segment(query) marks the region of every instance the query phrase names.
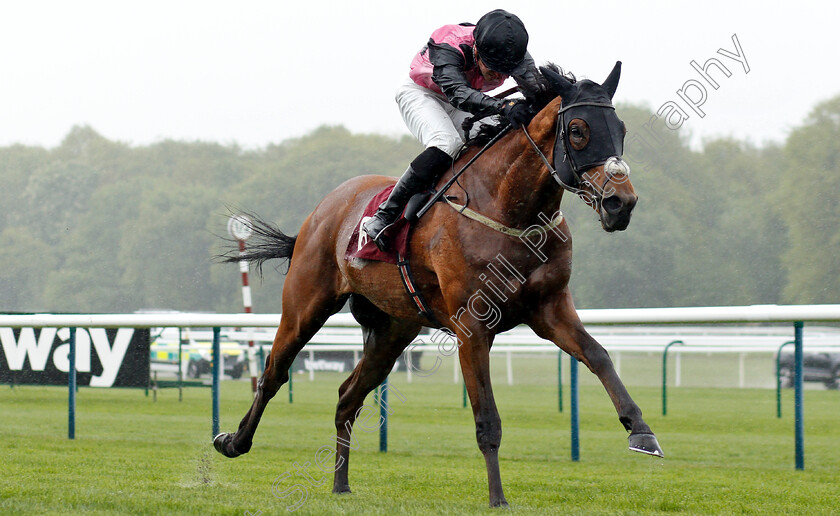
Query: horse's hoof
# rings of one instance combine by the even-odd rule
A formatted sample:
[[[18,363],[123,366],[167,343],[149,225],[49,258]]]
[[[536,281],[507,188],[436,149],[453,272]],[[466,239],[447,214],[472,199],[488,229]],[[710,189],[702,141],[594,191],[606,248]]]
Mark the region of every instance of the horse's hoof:
[[[233,458],[237,457],[242,454],[237,452],[227,445],[232,441],[232,435],[228,433],[221,433],[214,437],[213,442],[214,447],[216,451],[225,456],[229,458]]]
[[[628,438],[630,450],[659,457],[664,459],[664,454],[654,434],[631,434]]]
[[[332,493],[335,494],[350,494],[351,492],[349,485],[344,485],[342,486],[334,487]]]
[[[501,508],[506,509],[510,508],[508,502],[504,499],[500,499],[502,500],[495,501],[490,503],[490,507],[493,508]]]

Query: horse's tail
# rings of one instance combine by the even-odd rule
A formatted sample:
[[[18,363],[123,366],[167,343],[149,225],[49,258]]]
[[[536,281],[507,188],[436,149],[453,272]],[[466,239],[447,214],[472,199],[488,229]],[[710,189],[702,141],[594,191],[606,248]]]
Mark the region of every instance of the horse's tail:
[[[232,244],[226,252],[218,256],[219,261],[226,263],[245,261],[251,265],[255,265],[257,271],[261,276],[263,263],[271,259],[291,260],[297,236],[289,236],[285,234],[276,226],[259,218],[255,214],[248,213],[247,216],[250,221],[249,226],[252,233],[248,239],[245,253],[240,253],[237,240],[225,239],[232,243],[237,243],[235,248]]]

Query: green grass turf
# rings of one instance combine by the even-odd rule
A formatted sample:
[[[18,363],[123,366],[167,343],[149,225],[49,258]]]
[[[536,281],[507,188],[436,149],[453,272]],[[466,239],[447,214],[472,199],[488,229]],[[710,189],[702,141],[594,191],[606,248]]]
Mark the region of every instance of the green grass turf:
[[[279,486],[306,485],[306,498],[295,514],[499,514],[488,507],[485,465],[476,445],[471,410],[461,408],[461,388],[444,373],[406,383],[405,375],[391,375],[405,402],[390,394],[389,453],[378,452],[378,431],[356,431],[360,449],[351,453],[350,476],[352,495],[331,495],[331,476],[314,488],[295,470],[294,463],[313,462],[320,447],[333,445],[335,393],[345,374],[318,373],[315,383],[295,374],[293,405],[285,386],[268,407],[249,455],[227,460],[211,449],[210,389],[188,388],[181,403],[176,390],[159,391],[156,403],[139,390],[82,388],[78,394],[76,440],[67,440],[67,388],[0,385],[0,514],[283,514],[299,497],[277,498],[271,492],[276,477],[291,472]],[[659,388],[642,386],[629,388],[667,454],[664,460],[627,451],[626,435],[603,388],[586,381],[581,385],[581,459],[571,463],[568,392],[563,413],[557,413],[557,387],[547,384],[506,385],[499,377],[494,385],[504,433],[500,454],[502,481],[514,514],[838,514],[840,505],[840,392],[812,389],[805,392],[805,471],[795,471],[792,392],[784,392],[784,418],[776,419],[774,390],[762,389],[672,388],[669,392],[669,413],[663,418]],[[233,431],[250,404],[250,382],[222,382],[221,431]],[[313,463],[309,472],[321,477]],[[582,380],[591,374],[581,369]]]

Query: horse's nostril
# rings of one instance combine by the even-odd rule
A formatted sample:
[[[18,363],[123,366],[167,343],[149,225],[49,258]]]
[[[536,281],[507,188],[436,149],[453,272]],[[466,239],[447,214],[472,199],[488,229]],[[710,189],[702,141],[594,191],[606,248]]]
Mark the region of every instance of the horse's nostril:
[[[622,207],[622,202],[618,196],[611,196],[603,200],[602,205],[604,209],[607,213],[614,214],[620,211]]]

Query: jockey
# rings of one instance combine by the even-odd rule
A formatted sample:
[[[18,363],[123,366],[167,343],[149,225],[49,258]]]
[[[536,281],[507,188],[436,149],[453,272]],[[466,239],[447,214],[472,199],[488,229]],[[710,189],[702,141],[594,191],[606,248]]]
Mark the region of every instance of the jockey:
[[[520,84],[534,84],[537,71],[533,60],[527,52],[528,34],[519,17],[502,10],[494,10],[482,16],[476,24],[446,25],[433,32],[428,42],[412,60],[408,79],[396,91],[396,100],[402,116],[410,131],[424,146],[425,150],[415,158],[395,186],[389,197],[362,228],[381,250],[386,250],[390,245],[383,233],[399,216],[412,195],[432,187],[451,165],[467,137],[463,132],[462,123],[471,115],[482,117],[501,114],[515,126],[528,123],[533,115],[524,102],[494,98],[483,93],[501,86],[508,77],[512,77]]]

